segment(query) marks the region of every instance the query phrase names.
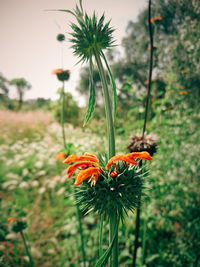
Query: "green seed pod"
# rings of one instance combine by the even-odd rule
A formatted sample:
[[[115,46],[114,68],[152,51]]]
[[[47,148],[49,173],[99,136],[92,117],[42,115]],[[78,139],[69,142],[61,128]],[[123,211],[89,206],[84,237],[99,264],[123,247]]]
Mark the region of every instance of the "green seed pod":
[[[57,36],[57,40],[60,42],[64,41],[65,39],[65,35],[63,34],[58,34]]]
[[[27,223],[22,221],[18,221],[13,225],[12,230],[16,233],[20,232],[27,228]]]
[[[57,74],[57,77],[59,81],[65,81],[69,80],[70,74],[70,72],[66,70],[67,71],[64,71],[60,73]]]

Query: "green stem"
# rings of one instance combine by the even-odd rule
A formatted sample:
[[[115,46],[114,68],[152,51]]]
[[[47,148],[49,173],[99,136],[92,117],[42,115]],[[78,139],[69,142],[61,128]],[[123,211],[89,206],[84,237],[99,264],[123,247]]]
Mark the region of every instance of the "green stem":
[[[108,146],[108,158],[114,157],[115,153],[115,140],[114,125],[112,111],[111,99],[109,93],[106,77],[106,76],[101,59],[100,55],[96,50],[95,52],[95,57],[99,71],[100,76],[102,84],[103,93],[105,106],[106,120],[107,126]],[[117,231],[112,250],[110,258],[110,267],[117,267],[118,265],[118,228]],[[118,223],[117,216],[115,213],[114,215],[110,214],[110,220],[109,241],[110,245],[112,241],[114,236],[116,227],[118,227]]]
[[[65,135],[64,122],[64,112],[65,96],[65,83],[63,80],[63,85],[61,93],[61,119],[62,131],[63,145],[65,149],[66,147],[66,139]]]
[[[143,231],[142,246],[142,264],[145,264],[146,247],[146,238],[147,224],[147,220],[148,219],[144,218],[143,227]]]
[[[78,220],[79,230],[81,245],[81,250],[83,262],[83,266],[86,267],[86,255],[84,247],[84,237],[82,223],[81,213],[79,207],[77,203],[76,205],[77,216]]]
[[[101,59],[99,54],[97,53],[99,52],[95,52],[95,57],[99,71],[100,76],[102,84],[103,93],[105,106],[106,119],[107,127],[108,145],[108,157],[110,158],[114,156],[115,154],[115,142],[114,125],[112,113],[112,107],[109,92],[107,83],[106,76]]]
[[[133,260],[132,267],[135,267],[136,266],[137,252],[139,245],[139,241],[140,225],[140,208],[137,208],[136,215],[136,221],[135,236],[134,247],[133,256]]]
[[[26,241],[26,239],[24,234],[23,231],[20,231],[20,234],[22,238],[25,250],[27,255],[29,259],[29,265],[30,267],[34,267],[34,263],[27,244]]]
[[[100,218],[99,233],[99,258],[102,256],[103,252],[102,246],[103,236],[103,216],[102,214]]]
[[[147,120],[149,108],[149,104],[151,89],[152,80],[153,62],[153,32],[151,20],[151,0],[149,0],[148,11],[148,25],[149,29],[150,47],[150,57],[149,66],[148,83],[148,89],[146,103],[145,108],[144,123],[143,127],[142,136],[144,139],[144,136],[146,129]]]
[[[110,225],[109,240],[110,244],[113,240],[115,233],[116,235],[112,251],[110,258],[110,267],[117,267],[118,265],[118,223],[117,214],[110,214]]]

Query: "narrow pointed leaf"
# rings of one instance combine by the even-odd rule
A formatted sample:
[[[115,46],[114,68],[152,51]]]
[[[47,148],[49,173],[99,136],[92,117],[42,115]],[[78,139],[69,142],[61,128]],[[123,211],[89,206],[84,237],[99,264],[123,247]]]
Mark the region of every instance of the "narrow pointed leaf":
[[[92,58],[90,58],[90,63],[89,61],[90,67],[89,66],[90,72],[90,82],[89,86],[90,94],[89,101],[86,114],[85,117],[83,127],[84,127],[91,118],[93,114],[95,106],[95,98],[96,98],[94,82],[93,77],[93,67]]]
[[[58,9],[60,10],[54,10],[57,11],[66,12],[71,14],[75,16],[76,18],[76,14],[70,10]]]

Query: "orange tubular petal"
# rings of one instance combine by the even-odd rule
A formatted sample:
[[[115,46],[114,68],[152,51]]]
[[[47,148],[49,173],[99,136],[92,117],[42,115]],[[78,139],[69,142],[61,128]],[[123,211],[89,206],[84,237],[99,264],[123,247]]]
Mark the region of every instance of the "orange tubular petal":
[[[138,165],[138,162],[133,159],[133,160],[127,158],[125,161],[128,165],[130,164],[134,165]]]
[[[94,158],[98,160],[97,156],[93,154],[86,152],[85,151],[84,156],[89,156]]]
[[[77,169],[77,168],[81,167],[79,168],[85,169],[85,168],[93,166],[93,165],[98,166],[98,164],[93,162],[85,161],[81,161],[83,162],[78,162],[72,165],[67,168],[67,177],[70,178],[71,178],[71,177]]]
[[[90,155],[86,156],[81,156],[71,155],[67,157],[67,158],[62,162],[66,164],[72,163],[78,161],[85,161],[98,162],[98,159],[93,157],[94,156],[88,156]]]
[[[112,166],[114,162],[119,161],[126,161],[126,155],[117,155],[113,157],[108,161],[108,162],[106,166],[106,169],[108,169]]]
[[[57,74],[62,73],[63,69],[59,68],[60,69],[54,69],[52,72],[52,74]]]
[[[126,155],[128,159],[129,159],[133,160],[137,158],[138,159],[151,160],[153,159],[148,152],[144,151],[142,152],[134,152]]]
[[[84,170],[79,171],[79,172],[76,177],[76,180],[74,185],[77,186],[81,184],[82,184],[82,182],[92,176],[96,178],[94,179],[97,180],[99,175],[100,175],[102,171],[99,168],[95,167],[90,167]],[[91,179],[92,181],[92,178]]]

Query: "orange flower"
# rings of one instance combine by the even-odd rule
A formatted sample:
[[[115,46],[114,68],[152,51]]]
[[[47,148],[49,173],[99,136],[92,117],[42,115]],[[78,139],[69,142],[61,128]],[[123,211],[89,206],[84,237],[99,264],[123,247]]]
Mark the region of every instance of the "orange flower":
[[[189,70],[181,70],[180,72],[181,74],[185,74],[189,72]]]
[[[86,151],[83,156],[71,155],[67,157],[63,162],[67,164],[74,163],[74,164],[68,167],[67,170],[67,177],[70,178],[78,168],[81,168],[83,170],[79,170],[79,171],[76,176],[76,180],[74,185],[78,186],[78,185],[82,184],[83,181],[89,178],[90,178],[89,182],[91,182],[91,185],[95,185],[97,180],[98,180],[99,175],[102,171],[101,170],[98,162],[99,162],[98,158],[93,154],[87,153]]]
[[[156,76],[155,78],[152,78],[151,82],[155,82],[157,80]],[[149,80],[147,80],[143,83],[146,85],[150,84],[149,83]]]
[[[97,180],[98,180],[99,175],[102,173],[101,169],[97,167],[90,167],[84,170],[79,171],[79,172],[76,177],[76,180],[74,185],[77,186],[81,184],[82,184],[83,181],[89,178],[91,179],[88,181],[91,181],[91,185],[95,185]]]
[[[147,160],[152,160],[153,159],[148,152],[144,151],[142,152],[133,152],[129,154],[127,154],[127,157],[131,159],[132,158],[142,159]]]
[[[186,91],[180,91],[179,94],[182,95],[187,95],[189,93]]]
[[[115,163],[113,162],[120,161],[124,161],[129,164],[137,165],[139,163],[134,159],[141,159],[148,160],[152,160],[152,158],[148,152],[144,151],[145,152],[135,152],[124,155],[117,155],[111,158],[108,162],[106,166],[107,170],[108,169]]]
[[[64,161],[62,160],[66,159],[67,156],[66,155],[64,152],[60,152],[58,153],[57,153],[55,157],[57,159],[55,160]]]
[[[156,21],[160,21],[163,20],[163,17],[159,15],[151,18],[150,17],[150,22],[153,23]]]
[[[63,72],[63,69],[59,68],[58,69],[54,69],[52,72],[52,74],[59,74]]]
[[[118,173],[116,171],[112,171],[110,174],[110,177],[114,178],[117,177]]]
[[[78,162],[72,165],[67,168],[67,177],[70,178],[71,178],[71,177],[78,168],[85,169],[88,167],[92,167],[93,165],[97,167],[99,166],[98,163],[86,161],[80,161],[82,162]]]
[[[71,155],[69,156],[62,162],[66,164],[72,163],[78,161],[85,161],[98,162],[98,160],[96,156],[92,154],[86,153],[82,156]]]
[[[16,222],[17,221],[14,217],[10,217],[6,220],[9,222]]]

